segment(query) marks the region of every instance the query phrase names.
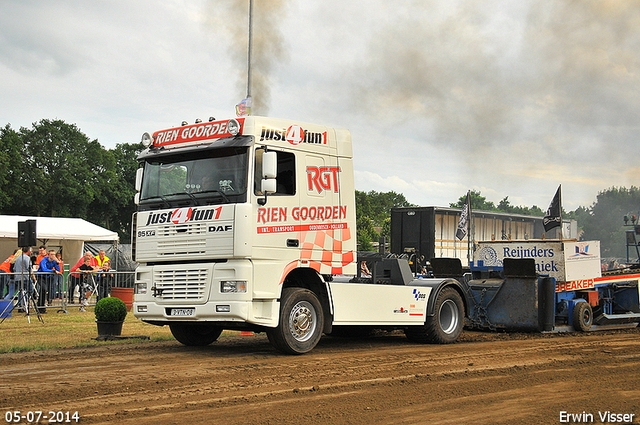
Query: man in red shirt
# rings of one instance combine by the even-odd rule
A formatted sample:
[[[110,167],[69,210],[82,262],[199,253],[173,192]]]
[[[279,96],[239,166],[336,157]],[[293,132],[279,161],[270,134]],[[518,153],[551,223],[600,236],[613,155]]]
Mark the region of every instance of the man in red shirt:
[[[0,264],[0,298],[4,298],[5,287],[9,290],[8,285],[10,278],[9,273],[11,273],[10,266],[11,268],[11,261],[14,258],[15,254],[18,250],[16,249],[12,255],[7,258],[4,262]],[[3,274],[7,274],[6,276]]]
[[[39,265],[44,258],[48,256],[47,251],[45,246],[40,246],[39,249],[39,255],[38,255],[36,260],[36,264]]]
[[[68,293],[68,299],[69,304],[73,304],[75,290],[76,286],[82,285],[81,284],[80,276],[77,272],[78,268],[84,264],[86,258],[90,259],[89,265],[96,271],[99,267],[97,260],[93,256],[91,252],[87,251],[84,256],[80,258],[76,264],[69,270],[70,275]],[[79,304],[83,300],[79,299]]]

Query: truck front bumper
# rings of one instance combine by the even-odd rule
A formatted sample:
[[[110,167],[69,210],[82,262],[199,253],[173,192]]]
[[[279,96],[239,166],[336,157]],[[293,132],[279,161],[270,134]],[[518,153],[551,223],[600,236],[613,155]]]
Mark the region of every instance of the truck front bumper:
[[[155,324],[167,324],[173,322],[225,322],[231,324],[245,322],[256,325],[270,327],[276,327],[279,304],[274,294],[258,294],[253,291],[253,275],[254,269],[252,261],[239,259],[221,262],[172,265],[140,265],[136,271],[136,291],[133,308],[134,315],[140,320]],[[229,291],[229,283],[233,283]]]

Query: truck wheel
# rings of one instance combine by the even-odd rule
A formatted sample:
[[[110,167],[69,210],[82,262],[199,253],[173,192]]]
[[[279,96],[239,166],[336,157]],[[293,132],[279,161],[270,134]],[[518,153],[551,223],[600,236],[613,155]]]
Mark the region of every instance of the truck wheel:
[[[197,324],[173,323],[169,325],[171,332],[177,341],[187,346],[206,346],[217,340],[223,330],[220,327],[207,324]]]
[[[410,326],[405,329],[405,333],[409,340],[420,343],[434,343],[445,344],[455,342],[459,337],[462,331],[464,323],[464,305],[459,293],[454,288],[444,288],[438,295],[435,304],[435,314],[427,319],[424,325],[420,326]]]
[[[277,350],[289,354],[303,354],[312,350],[317,344],[322,334],[323,320],[322,307],[317,297],[312,291],[301,288],[285,288],[282,293],[280,313],[278,326],[267,332],[268,339]]]
[[[593,322],[593,314],[591,306],[586,302],[579,302],[574,305],[572,321],[575,330],[584,332],[589,330]]]

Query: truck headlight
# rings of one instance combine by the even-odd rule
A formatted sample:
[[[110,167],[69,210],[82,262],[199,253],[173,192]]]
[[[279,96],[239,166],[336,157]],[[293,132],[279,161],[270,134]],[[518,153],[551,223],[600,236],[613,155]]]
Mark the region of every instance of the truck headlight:
[[[247,293],[247,281],[221,281],[221,293]]]
[[[147,283],[137,283],[135,286],[135,293],[138,294],[146,294],[147,292]]]

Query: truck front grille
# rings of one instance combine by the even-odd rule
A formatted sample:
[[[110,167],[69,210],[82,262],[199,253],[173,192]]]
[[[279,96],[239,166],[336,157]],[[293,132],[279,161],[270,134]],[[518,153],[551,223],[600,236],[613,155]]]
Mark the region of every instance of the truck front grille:
[[[152,290],[158,301],[178,301],[205,302],[207,298],[206,290],[208,278],[208,269],[193,269],[191,270],[154,270],[154,276]]]
[[[170,225],[158,227],[157,234],[159,237],[176,236],[206,235],[207,231],[207,223],[202,222],[193,223],[168,226]]]
[[[158,255],[164,257],[191,255],[206,255],[206,239],[200,239],[198,240],[174,240],[166,241],[160,240],[157,245]]]

